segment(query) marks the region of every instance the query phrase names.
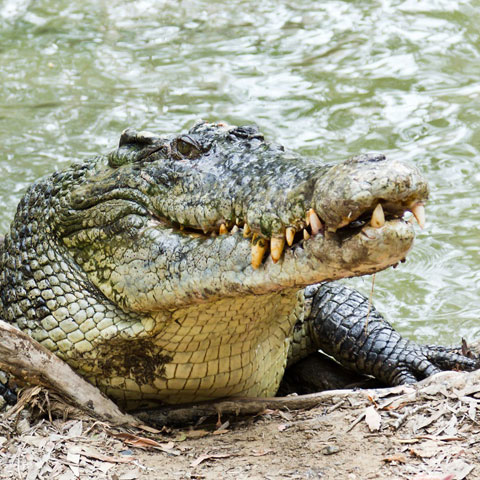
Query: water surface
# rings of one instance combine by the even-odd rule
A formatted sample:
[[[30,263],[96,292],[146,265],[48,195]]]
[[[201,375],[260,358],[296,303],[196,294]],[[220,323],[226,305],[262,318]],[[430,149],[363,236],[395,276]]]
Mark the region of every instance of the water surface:
[[[359,1],[267,0],[260,2],[237,0],[226,2],[207,0],[165,1],[104,1],[0,0],[0,201],[0,232],[6,231],[20,197],[30,182],[77,159],[84,159],[115,146],[121,131],[127,126],[173,134],[189,127],[198,119],[226,121],[233,124],[257,123],[266,136],[302,153],[334,162],[360,152],[381,151],[393,158],[404,158],[417,164],[429,179],[432,192],[428,208],[428,229],[419,233],[415,247],[404,266],[375,275],[374,303],[403,332],[422,341],[455,342],[461,335],[470,340],[479,337],[480,245],[480,174],[478,163],[480,144],[480,3],[456,0]],[[370,292],[371,278],[353,280],[366,293]]]

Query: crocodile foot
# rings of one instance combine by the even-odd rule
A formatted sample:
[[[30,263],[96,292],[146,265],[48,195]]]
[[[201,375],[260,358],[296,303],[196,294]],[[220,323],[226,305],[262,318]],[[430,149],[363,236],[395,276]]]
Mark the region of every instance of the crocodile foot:
[[[420,345],[403,337],[369,304],[369,300],[358,292],[343,285],[331,283],[324,285],[313,285],[305,290],[307,322],[314,345],[333,357],[345,367],[356,372],[373,376],[388,385],[412,383],[444,370],[456,370],[471,371],[480,368],[480,358],[464,347],[452,348],[438,346]]]

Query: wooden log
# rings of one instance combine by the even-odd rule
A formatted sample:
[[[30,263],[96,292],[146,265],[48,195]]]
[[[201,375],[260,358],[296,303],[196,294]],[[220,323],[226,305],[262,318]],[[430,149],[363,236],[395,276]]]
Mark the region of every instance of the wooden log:
[[[261,413],[268,409],[273,410],[288,410],[309,409],[323,405],[331,405],[345,400],[359,402],[364,402],[369,405],[374,401],[389,403],[393,401],[404,403],[414,403],[437,394],[444,394],[456,396],[480,394],[480,369],[473,372],[457,372],[449,371],[441,372],[413,385],[404,385],[386,388],[362,389],[347,389],[333,390],[310,394],[294,396],[265,398],[231,398],[215,401],[164,407],[135,412],[135,416],[143,422],[158,427],[166,425],[183,425],[195,422],[202,417],[207,417],[227,415],[253,415]]]

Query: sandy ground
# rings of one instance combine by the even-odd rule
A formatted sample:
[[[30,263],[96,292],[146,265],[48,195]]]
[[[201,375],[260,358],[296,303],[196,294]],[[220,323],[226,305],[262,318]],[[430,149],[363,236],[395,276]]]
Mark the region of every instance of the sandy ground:
[[[4,413],[0,420],[0,479],[110,479],[114,480],[151,479],[350,479],[470,480],[480,479],[480,372],[466,373],[445,372],[412,387],[328,393],[317,407],[309,410],[285,411],[278,410],[268,411],[253,417],[212,419],[214,423],[204,422],[193,427],[153,429],[115,428],[88,418],[62,419],[34,419],[35,404],[41,402],[42,392],[32,396],[24,410]]]

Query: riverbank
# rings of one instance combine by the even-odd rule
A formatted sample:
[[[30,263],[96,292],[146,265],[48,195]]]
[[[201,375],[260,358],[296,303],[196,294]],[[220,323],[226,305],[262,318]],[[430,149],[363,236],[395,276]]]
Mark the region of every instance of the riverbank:
[[[415,385],[383,389],[330,391],[319,394],[319,405],[313,409],[292,411],[268,410],[254,417],[234,418],[220,417],[216,424],[203,423],[190,428],[137,429],[115,428],[88,418],[66,418],[76,414],[64,407],[65,419],[34,419],[31,414],[40,408],[47,408],[45,393],[37,388],[25,404],[25,409],[12,415],[4,414],[0,418],[0,479],[110,479],[115,480],[142,479],[338,479],[474,480],[480,477],[479,457],[480,429],[479,423],[480,387],[480,371],[471,373],[444,372]],[[49,396],[50,405],[55,408],[55,396]]]

